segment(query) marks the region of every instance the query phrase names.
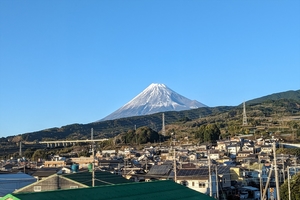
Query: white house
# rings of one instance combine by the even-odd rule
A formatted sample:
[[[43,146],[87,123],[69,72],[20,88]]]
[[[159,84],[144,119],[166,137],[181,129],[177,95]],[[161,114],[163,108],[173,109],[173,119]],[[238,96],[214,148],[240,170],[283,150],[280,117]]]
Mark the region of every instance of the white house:
[[[230,155],[231,158],[235,158],[237,154],[237,153],[239,150],[239,146],[237,145],[230,145],[228,146],[227,147],[227,151]]]
[[[254,153],[255,151],[254,145],[244,145],[241,150],[245,152],[250,152]]]
[[[217,141],[217,145],[216,149],[220,150],[221,151],[226,151],[227,147],[226,149],[227,144],[223,141]]]
[[[218,150],[214,150],[210,152],[210,158],[214,160],[219,160],[220,158],[220,154]]]
[[[215,168],[213,165],[211,168],[211,172],[210,174],[209,169],[206,165],[205,167],[203,167],[192,169],[180,169],[177,171],[176,182],[180,184],[184,185],[194,190],[205,194],[209,194],[211,189],[214,197],[216,197],[217,192],[222,191],[225,188],[227,188],[231,186],[230,172],[230,168],[226,166],[218,166],[217,169],[218,183],[218,187],[215,186],[217,186],[217,181]],[[209,174],[212,175],[210,179]],[[218,191],[217,191],[217,187],[220,190]],[[210,185],[210,181],[211,179],[211,184]]]

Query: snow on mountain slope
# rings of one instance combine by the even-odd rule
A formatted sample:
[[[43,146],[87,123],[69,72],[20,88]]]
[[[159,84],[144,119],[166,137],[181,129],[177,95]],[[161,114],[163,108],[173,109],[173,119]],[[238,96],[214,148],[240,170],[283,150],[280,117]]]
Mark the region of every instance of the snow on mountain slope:
[[[134,116],[146,115],[160,112],[171,111],[177,111],[193,109],[201,107],[205,107],[207,106],[195,100],[191,100],[175,92],[163,84],[151,83],[147,88],[134,98],[126,104],[111,114],[101,120],[102,121]]]

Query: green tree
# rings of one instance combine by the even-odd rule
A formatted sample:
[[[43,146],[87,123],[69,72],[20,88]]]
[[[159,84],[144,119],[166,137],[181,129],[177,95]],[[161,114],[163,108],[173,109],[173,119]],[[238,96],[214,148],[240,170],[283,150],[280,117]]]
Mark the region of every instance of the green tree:
[[[136,131],[137,136],[137,140],[139,144],[144,144],[149,142],[153,143],[154,141],[158,141],[159,139],[159,134],[155,131],[148,127],[145,126],[140,128]]]
[[[297,173],[297,174],[292,177],[292,179],[290,179],[290,183],[291,199],[296,200],[300,200],[300,172]],[[280,196],[281,200],[287,200],[289,199],[288,186],[288,180],[287,180],[281,185],[280,190]]]
[[[287,154],[296,156],[300,156],[300,148],[280,148],[276,150],[276,153],[279,154],[284,153],[282,154]]]
[[[195,139],[199,139],[199,141],[200,143],[204,142],[204,136],[206,125],[201,125],[195,133]]]
[[[31,159],[34,153],[34,150],[30,148],[29,148],[25,150],[23,154],[24,157],[27,158]]]
[[[209,124],[207,125],[203,125],[199,127],[198,131],[196,131],[195,136],[195,138],[200,140],[200,142],[211,142],[219,139],[220,134],[221,134],[220,130],[216,124]]]
[[[42,149],[39,149],[35,151],[32,156],[32,160],[37,161],[39,159],[46,159],[47,157],[46,151]]]
[[[81,156],[86,157],[90,155],[91,155],[91,154],[88,149],[84,148],[86,149],[84,149],[78,153],[78,156],[81,157]]]
[[[125,144],[129,144],[133,142],[133,140],[134,138],[136,143],[136,138],[135,131],[133,130],[128,130],[127,133],[124,134],[122,138],[122,142],[123,140]]]
[[[144,126],[145,127],[141,127],[136,130],[129,130],[124,134],[123,135],[121,140],[125,142],[125,144],[144,144],[150,142],[152,143],[159,140],[159,134],[151,128]]]

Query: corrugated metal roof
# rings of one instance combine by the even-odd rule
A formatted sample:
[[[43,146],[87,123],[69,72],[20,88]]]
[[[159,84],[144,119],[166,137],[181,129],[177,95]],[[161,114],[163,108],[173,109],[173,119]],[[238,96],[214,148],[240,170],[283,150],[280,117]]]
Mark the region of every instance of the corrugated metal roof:
[[[15,174],[0,174],[0,196],[3,196],[12,192],[17,189],[21,188],[34,182],[36,182],[36,179],[33,177],[27,174],[21,173],[17,173]]]
[[[21,172],[13,174],[0,174],[0,181],[4,180],[5,181],[9,179],[10,180],[15,180],[32,179],[36,180],[35,178],[27,174],[25,174]]]
[[[147,200],[177,200],[175,199],[196,200],[212,200],[214,199],[206,195],[193,190],[189,188],[169,180],[160,181],[137,183],[133,183],[95,187],[76,189],[42,192],[18,194],[13,195],[22,200],[37,200],[44,199],[42,200],[65,199],[78,199],[101,200],[130,200],[140,199]]]

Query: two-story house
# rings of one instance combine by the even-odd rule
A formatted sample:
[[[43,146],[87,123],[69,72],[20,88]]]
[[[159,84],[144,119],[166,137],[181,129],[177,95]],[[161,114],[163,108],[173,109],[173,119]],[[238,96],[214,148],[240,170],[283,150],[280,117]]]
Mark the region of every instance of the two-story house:
[[[246,151],[239,151],[236,156],[236,161],[241,162],[246,160],[244,159],[247,159],[248,158],[251,153],[252,155],[252,152]]]
[[[220,151],[226,151],[227,150],[226,146],[227,148],[227,144],[223,141],[217,141],[217,145],[216,149]]]
[[[205,194],[210,194],[210,190],[211,190],[214,197],[216,197],[219,192],[225,190],[231,186],[230,172],[230,168],[226,166],[218,166],[217,168],[214,166],[211,167],[211,171],[208,170],[210,169],[207,166],[194,169],[178,169],[176,178],[176,182],[186,186],[192,189]]]
[[[231,158],[235,158],[237,154],[237,152],[238,152],[240,147],[238,146],[240,145],[234,144],[227,146],[227,151],[230,157]]]
[[[241,151],[255,153],[255,150],[254,145],[246,145],[242,146],[242,147]]]
[[[261,148],[261,152],[265,153],[270,154],[273,152],[272,145],[262,145]]]

